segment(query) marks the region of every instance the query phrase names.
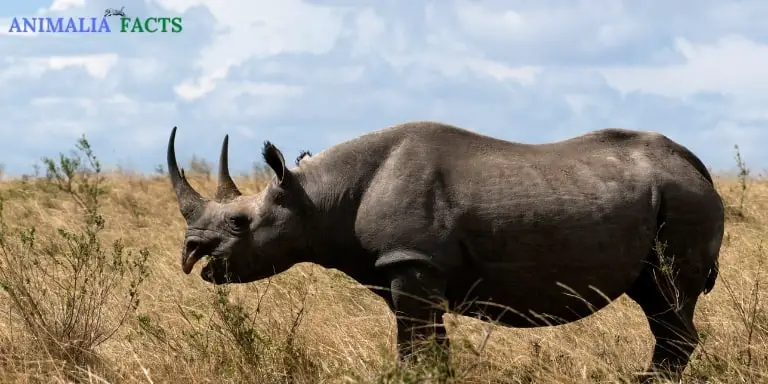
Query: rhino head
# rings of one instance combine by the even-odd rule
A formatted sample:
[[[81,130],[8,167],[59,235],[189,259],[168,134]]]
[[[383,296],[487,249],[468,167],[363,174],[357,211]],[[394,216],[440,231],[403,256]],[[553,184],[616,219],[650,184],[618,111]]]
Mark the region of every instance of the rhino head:
[[[289,170],[279,149],[266,141],[262,153],[266,162],[275,174],[268,186],[257,195],[243,196],[230,176],[228,168],[228,136],[225,136],[221,151],[216,194],[213,200],[205,198],[192,188],[176,161],[174,145],[176,130],[174,126],[169,141],[167,157],[169,175],[181,213],[187,224],[181,255],[181,266],[184,273],[189,274],[197,262],[207,256],[209,260],[202,269],[201,276],[205,281],[216,284],[252,282],[282,272],[298,262],[307,251],[304,217],[310,205],[296,175]]]

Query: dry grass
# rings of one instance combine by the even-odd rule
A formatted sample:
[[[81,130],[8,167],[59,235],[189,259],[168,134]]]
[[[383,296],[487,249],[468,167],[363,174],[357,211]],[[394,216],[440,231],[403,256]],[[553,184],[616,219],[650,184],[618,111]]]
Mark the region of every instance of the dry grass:
[[[179,382],[196,383],[229,382],[279,383],[352,382],[440,382],[443,373],[429,366],[404,371],[394,366],[394,319],[382,300],[342,274],[305,263],[269,280],[220,290],[203,282],[196,273],[186,276],[180,272],[179,255],[184,225],[166,177],[117,173],[106,175],[98,211],[105,220],[104,228],[83,226],[89,212],[72,198],[72,194],[88,195],[85,191],[63,192],[56,182],[38,178],[0,182],[4,224],[0,265],[3,288],[0,321],[0,382]],[[473,319],[450,315],[446,317],[453,342],[453,362],[459,382],[480,383],[575,383],[614,382],[644,368],[650,356],[652,337],[639,307],[624,296],[608,308],[580,322],[554,328],[521,330],[494,326]],[[745,383],[768,382],[768,317],[764,303],[766,246],[760,240],[768,238],[768,181],[719,177],[716,184],[730,206],[726,240],[722,246],[720,278],[713,292],[700,300],[695,319],[704,340],[686,374],[686,382]],[[63,267],[51,267],[53,260],[73,261],[80,255],[87,255],[79,278]],[[66,228],[75,233],[96,233],[67,249],[56,228]],[[190,177],[201,192],[211,195],[216,185],[203,171]],[[264,183],[254,176],[237,179],[243,191],[256,192]],[[35,227],[35,244],[26,247],[17,229]],[[125,250],[116,257],[112,251],[112,242],[119,238]],[[742,181],[750,184],[740,208],[741,188]],[[103,287],[79,294],[84,283]],[[132,282],[138,292],[138,307],[133,308]],[[143,256],[149,274],[143,281]],[[14,294],[28,300],[10,300]],[[119,269],[113,261],[123,260]]]

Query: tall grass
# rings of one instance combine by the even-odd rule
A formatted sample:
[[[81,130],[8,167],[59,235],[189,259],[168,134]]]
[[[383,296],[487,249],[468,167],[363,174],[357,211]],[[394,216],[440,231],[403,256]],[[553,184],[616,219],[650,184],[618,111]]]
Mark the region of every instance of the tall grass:
[[[394,318],[382,300],[339,272],[304,263],[270,279],[245,285],[214,287],[204,282],[195,274],[183,275],[178,264],[184,225],[162,166],[152,175],[134,175],[123,172],[105,173],[85,138],[77,143],[75,153],[42,160],[39,174],[0,182],[0,309],[0,382],[105,382],[116,383],[211,382],[292,383],[338,382],[395,383],[449,382],[488,383],[587,383],[620,381],[645,368],[654,342],[640,307],[624,297],[602,311],[582,321],[552,328],[511,329],[452,314],[445,317],[452,344],[450,371],[430,361],[403,368],[394,361]],[[735,383],[768,383],[768,317],[765,304],[766,246],[760,239],[768,239],[768,182],[751,177],[743,161],[737,154],[738,175],[715,178],[729,211],[725,238],[721,253],[720,276],[714,291],[700,300],[695,318],[702,340],[684,379],[690,382]],[[202,193],[212,194],[216,181],[206,160],[195,157],[187,175]],[[264,171],[256,166],[252,174],[237,179],[244,192],[255,192],[264,187]]]

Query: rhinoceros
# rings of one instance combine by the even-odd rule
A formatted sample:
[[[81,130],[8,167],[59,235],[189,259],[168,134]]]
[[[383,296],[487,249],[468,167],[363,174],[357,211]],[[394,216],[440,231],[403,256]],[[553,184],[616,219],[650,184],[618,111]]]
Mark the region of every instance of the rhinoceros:
[[[228,134],[224,139],[220,155],[219,184],[213,200],[205,198],[192,188],[177,164],[174,146],[176,127],[171,131],[167,153],[169,175],[186,227],[180,266],[186,275],[204,255],[208,258],[200,277],[212,284],[248,283],[281,273],[301,261],[341,271],[378,294],[397,316],[397,345],[400,358],[413,353],[414,342],[429,337],[445,348],[449,344],[441,315],[456,308],[508,326],[524,328],[561,325],[588,317],[624,294],[640,305],[655,339],[653,355],[642,376],[680,377],[699,341],[692,317],[699,296],[713,289],[718,272],[718,257],[724,230],[724,207],[707,168],[690,150],[659,133],[605,128],[562,141],[542,144],[527,144],[501,140],[440,122],[406,122],[360,136],[313,155],[304,152],[290,168],[278,148],[266,140],[261,155],[274,173],[267,187],[254,196],[242,196],[228,172]]]

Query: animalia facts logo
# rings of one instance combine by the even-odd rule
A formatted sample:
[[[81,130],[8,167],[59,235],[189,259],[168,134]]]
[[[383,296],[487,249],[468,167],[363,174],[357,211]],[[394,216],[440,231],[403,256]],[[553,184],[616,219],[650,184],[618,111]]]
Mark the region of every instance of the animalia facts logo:
[[[119,17],[119,28],[113,29],[122,33],[180,33],[183,29],[183,21],[181,17],[143,17],[135,16],[131,17],[126,14],[124,7],[118,8],[107,8],[102,17],[14,17],[11,22],[8,33],[106,33],[114,31],[108,22],[109,18]]]

